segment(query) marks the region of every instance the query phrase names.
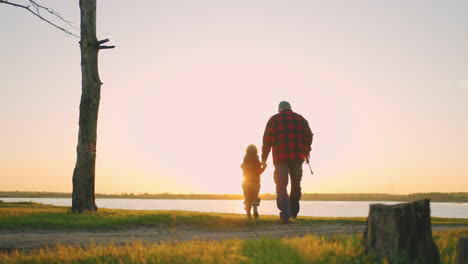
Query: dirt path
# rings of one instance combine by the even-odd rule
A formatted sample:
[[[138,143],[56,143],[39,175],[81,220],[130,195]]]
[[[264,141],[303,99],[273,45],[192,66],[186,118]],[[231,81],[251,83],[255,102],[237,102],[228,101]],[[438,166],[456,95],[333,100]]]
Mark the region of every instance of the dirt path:
[[[119,244],[129,242],[135,239],[147,242],[158,242],[162,241],[169,242],[191,240],[195,238],[206,240],[234,238],[246,239],[251,238],[258,238],[262,236],[277,237],[303,236],[307,234],[314,234],[327,236],[341,234],[356,234],[364,232],[365,225],[343,225],[337,224],[327,225],[307,226],[292,224],[286,225],[272,225],[263,227],[231,229],[227,230],[209,230],[179,227],[173,230],[166,228],[138,228],[121,230],[103,231],[62,231],[40,230],[27,230],[11,232],[9,231],[0,231],[0,250],[27,249],[53,245],[59,243],[64,244],[83,245],[88,244],[93,241],[99,244],[112,242]],[[459,228],[453,226],[433,226],[433,231]]]

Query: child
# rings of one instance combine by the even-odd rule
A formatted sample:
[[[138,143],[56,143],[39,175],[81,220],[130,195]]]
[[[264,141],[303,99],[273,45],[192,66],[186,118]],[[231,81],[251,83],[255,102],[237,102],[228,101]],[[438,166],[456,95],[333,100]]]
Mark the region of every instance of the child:
[[[259,159],[258,152],[256,146],[251,144],[247,147],[243,162],[241,165],[243,172],[243,182],[242,186],[245,200],[244,202],[246,213],[248,218],[251,218],[251,207],[253,207],[254,215],[255,219],[259,217],[257,208],[260,204],[260,198],[258,198],[260,187],[260,176],[266,168],[262,167]]]

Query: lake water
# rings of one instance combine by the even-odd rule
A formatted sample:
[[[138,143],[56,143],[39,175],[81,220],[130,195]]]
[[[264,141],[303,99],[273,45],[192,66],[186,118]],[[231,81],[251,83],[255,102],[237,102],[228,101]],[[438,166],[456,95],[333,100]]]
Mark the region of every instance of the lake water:
[[[241,200],[185,200],[163,199],[96,199],[97,208],[121,209],[140,210],[176,210],[223,213],[231,213],[244,214],[243,204]],[[326,217],[368,217],[369,205],[374,203],[395,204],[399,202],[337,201],[300,201],[301,210],[299,215],[305,216]],[[431,216],[435,217],[456,218],[468,218],[468,203],[439,203],[433,202],[431,205]],[[62,206],[71,206],[71,198],[0,198],[0,200],[8,202],[32,201],[32,202]],[[276,206],[276,202],[272,200],[263,200],[259,209],[259,213],[265,215],[278,215],[279,212]]]

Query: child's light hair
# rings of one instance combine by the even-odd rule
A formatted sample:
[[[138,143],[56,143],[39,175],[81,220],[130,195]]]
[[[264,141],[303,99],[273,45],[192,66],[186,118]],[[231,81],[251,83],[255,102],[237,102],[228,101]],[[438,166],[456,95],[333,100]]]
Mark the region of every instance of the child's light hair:
[[[246,153],[255,153],[255,155],[258,151],[256,146],[252,144],[250,144],[246,149]]]

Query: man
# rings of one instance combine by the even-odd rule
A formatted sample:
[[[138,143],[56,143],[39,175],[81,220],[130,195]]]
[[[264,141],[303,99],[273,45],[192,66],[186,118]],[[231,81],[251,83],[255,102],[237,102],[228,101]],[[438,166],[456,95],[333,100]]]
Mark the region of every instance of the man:
[[[304,161],[308,162],[310,154],[313,135],[307,121],[300,115],[292,111],[290,103],[285,101],[279,102],[278,112],[269,119],[265,129],[263,137],[262,156],[262,165],[266,168],[266,162],[271,149],[272,150],[273,162],[275,167],[274,178],[276,184],[277,206],[280,211],[280,217],[281,223],[288,223],[289,217],[296,218],[300,208],[299,203],[301,196],[302,165]],[[291,180],[291,192],[288,196],[287,189],[289,176]]]

